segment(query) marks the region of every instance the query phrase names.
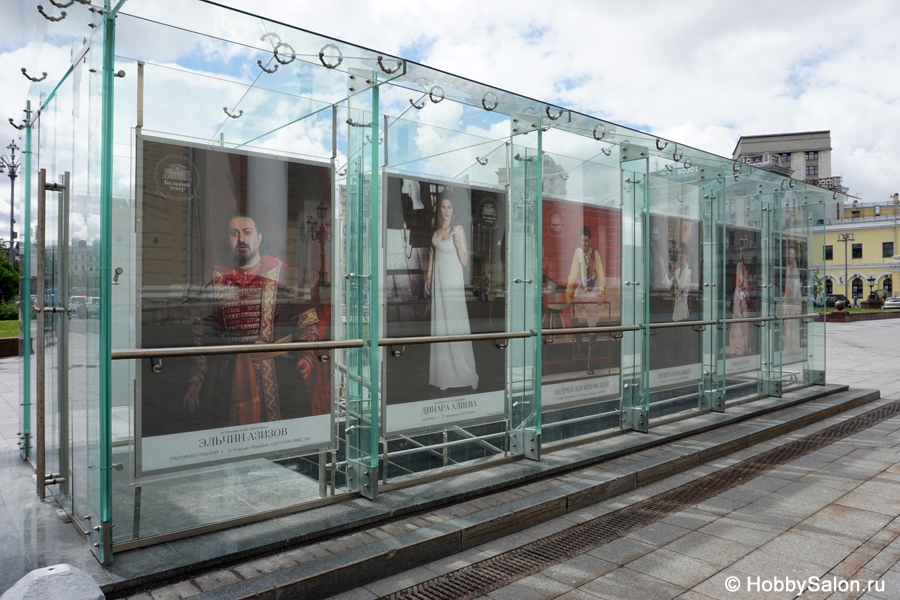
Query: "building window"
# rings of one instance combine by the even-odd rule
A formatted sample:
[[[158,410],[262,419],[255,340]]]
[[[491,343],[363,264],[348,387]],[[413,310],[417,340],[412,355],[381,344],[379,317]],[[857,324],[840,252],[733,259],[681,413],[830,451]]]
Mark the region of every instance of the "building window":
[[[826,245],[825,248],[825,260],[833,260],[833,246],[831,245]]]
[[[892,258],[894,254],[894,242],[883,242],[883,258]]]
[[[781,162],[790,162],[791,160],[791,155],[789,154],[785,154],[781,156]]]
[[[833,292],[833,282],[830,278],[826,278],[825,285],[825,293],[829,295],[834,293]]]
[[[890,296],[892,295],[892,279],[889,275],[884,279],[883,284],[883,288],[886,293]]]
[[[818,175],[818,168],[817,164],[812,166],[806,166],[806,175]]]
[[[818,160],[818,154],[817,150],[812,152],[807,152],[806,155],[806,160],[809,161],[813,161]]]
[[[855,298],[859,297],[860,298],[862,297],[863,289],[863,280],[860,278],[854,278],[852,282],[852,296]]]
[[[852,254],[851,258],[856,259],[860,259],[863,257],[862,244],[852,244]]]

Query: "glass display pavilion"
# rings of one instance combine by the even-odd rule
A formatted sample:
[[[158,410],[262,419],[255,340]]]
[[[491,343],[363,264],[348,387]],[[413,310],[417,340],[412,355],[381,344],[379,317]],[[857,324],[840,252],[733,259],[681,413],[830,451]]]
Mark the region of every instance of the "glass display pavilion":
[[[619,430],[638,436],[664,415],[727,411],[730,403],[825,383],[825,324],[812,318],[814,300],[821,297],[825,205],[845,200],[841,194],[530,98],[202,0],[76,0],[40,9],[48,20],[40,62],[22,72],[33,81],[21,126],[25,144],[22,298],[32,298],[33,309],[22,311],[21,454],[36,466],[38,494],[55,496],[105,564],[119,551],[283,514],[363,496],[372,500],[421,480],[516,459],[541,461],[541,454]]]

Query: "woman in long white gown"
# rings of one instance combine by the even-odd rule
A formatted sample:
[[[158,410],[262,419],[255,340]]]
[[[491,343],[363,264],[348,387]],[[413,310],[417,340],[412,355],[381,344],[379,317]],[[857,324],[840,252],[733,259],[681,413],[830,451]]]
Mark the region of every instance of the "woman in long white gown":
[[[687,253],[683,246],[679,248],[678,263],[671,278],[663,271],[665,286],[673,288],[674,302],[672,320],[677,322],[689,319],[689,313],[688,300],[690,289],[692,273],[687,261]],[[662,265],[662,257],[658,257]]]
[[[788,248],[788,265],[786,270],[784,290],[784,308],[782,313],[786,316],[801,314],[801,286],[795,248]],[[783,322],[783,350],[795,350],[800,348],[800,324],[798,320],[794,319]]]
[[[732,318],[739,319],[749,317],[748,271],[744,263],[743,248],[741,246],[739,262],[736,267],[732,309]],[[726,352],[728,355],[743,356],[750,350],[749,323],[738,323],[732,325],[729,341]]]
[[[425,292],[432,297],[431,336],[452,335],[466,335],[471,333],[464,288],[463,267],[468,264],[469,256],[464,229],[453,218],[454,208],[451,198],[443,197],[439,202],[425,283]],[[450,388],[469,386],[476,390],[479,378],[476,372],[472,341],[431,344],[429,384],[444,390]]]

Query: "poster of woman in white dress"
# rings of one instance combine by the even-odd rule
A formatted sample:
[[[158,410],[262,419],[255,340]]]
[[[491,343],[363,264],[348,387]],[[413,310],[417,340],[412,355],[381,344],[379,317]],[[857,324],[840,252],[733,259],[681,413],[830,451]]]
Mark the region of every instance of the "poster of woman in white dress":
[[[672,215],[652,214],[649,219],[650,246],[648,256],[650,276],[649,310],[651,323],[694,321],[700,318],[700,223],[695,220]],[[649,357],[651,387],[669,387],[695,381],[700,377],[700,335],[690,327],[656,328],[651,338]]]
[[[505,191],[471,187],[438,181],[388,175],[385,182],[385,261],[384,288],[385,324],[382,338],[456,336],[504,331],[506,326],[505,269],[506,206]],[[490,420],[505,414],[506,355],[491,341],[464,340],[388,347],[383,357],[387,432],[407,432],[434,429],[449,425]]]

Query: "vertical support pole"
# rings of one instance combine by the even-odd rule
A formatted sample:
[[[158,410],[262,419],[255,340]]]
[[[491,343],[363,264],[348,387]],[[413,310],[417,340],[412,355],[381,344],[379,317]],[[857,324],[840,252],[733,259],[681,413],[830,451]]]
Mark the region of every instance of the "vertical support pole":
[[[115,30],[116,11],[112,9],[111,0],[105,0],[103,19],[104,35],[102,77],[101,150],[100,165],[101,223],[100,264],[100,298],[99,375],[98,440],[100,463],[100,510],[101,542],[99,558],[102,565],[112,564],[112,446],[111,417],[111,264],[113,150]],[[122,6],[121,1],[115,10]]]
[[[360,487],[361,494],[372,500],[376,500],[378,495],[378,444],[380,436],[380,349],[378,345],[380,334],[380,259],[380,245],[381,241],[379,215],[379,116],[380,88],[377,83],[377,75],[373,74],[372,101],[370,159],[371,170],[370,181],[369,219],[369,274],[368,282],[369,288],[368,300],[369,306],[369,335],[367,340],[369,364],[370,394],[370,429],[368,453],[369,468],[363,470]]]
[[[54,312],[51,319],[55,319],[59,313],[59,331],[57,348],[58,356],[58,395],[59,427],[58,436],[59,448],[58,471],[62,478],[61,486],[66,489],[65,495],[69,495],[72,489],[71,473],[69,472],[70,458],[69,454],[70,426],[69,389],[68,385],[69,371],[68,364],[69,352],[69,320],[66,312],[58,313]],[[71,185],[71,173],[67,171],[61,178],[63,189],[59,197],[58,220],[58,251],[60,268],[59,289],[56,294],[56,302],[65,310],[68,299],[69,239],[69,220]]]
[[[45,358],[44,313],[44,274],[45,252],[45,224],[46,214],[45,205],[47,186],[45,169],[41,169],[39,175],[37,230],[37,277],[35,310],[37,322],[37,339],[35,345],[36,384],[35,388],[36,418],[36,470],[37,494],[42,500],[46,497],[45,482],[46,478],[45,435],[45,385],[44,362]]]
[[[30,450],[32,433],[31,428],[31,354],[32,350],[31,323],[31,208],[32,139],[31,104],[29,100],[26,104],[26,140],[24,153],[25,157],[24,178],[24,250],[22,257],[23,284],[20,296],[20,307],[23,326],[23,343],[20,349],[20,356],[22,363],[22,384],[21,388],[22,402],[22,451],[21,456],[25,461],[31,458]]]

